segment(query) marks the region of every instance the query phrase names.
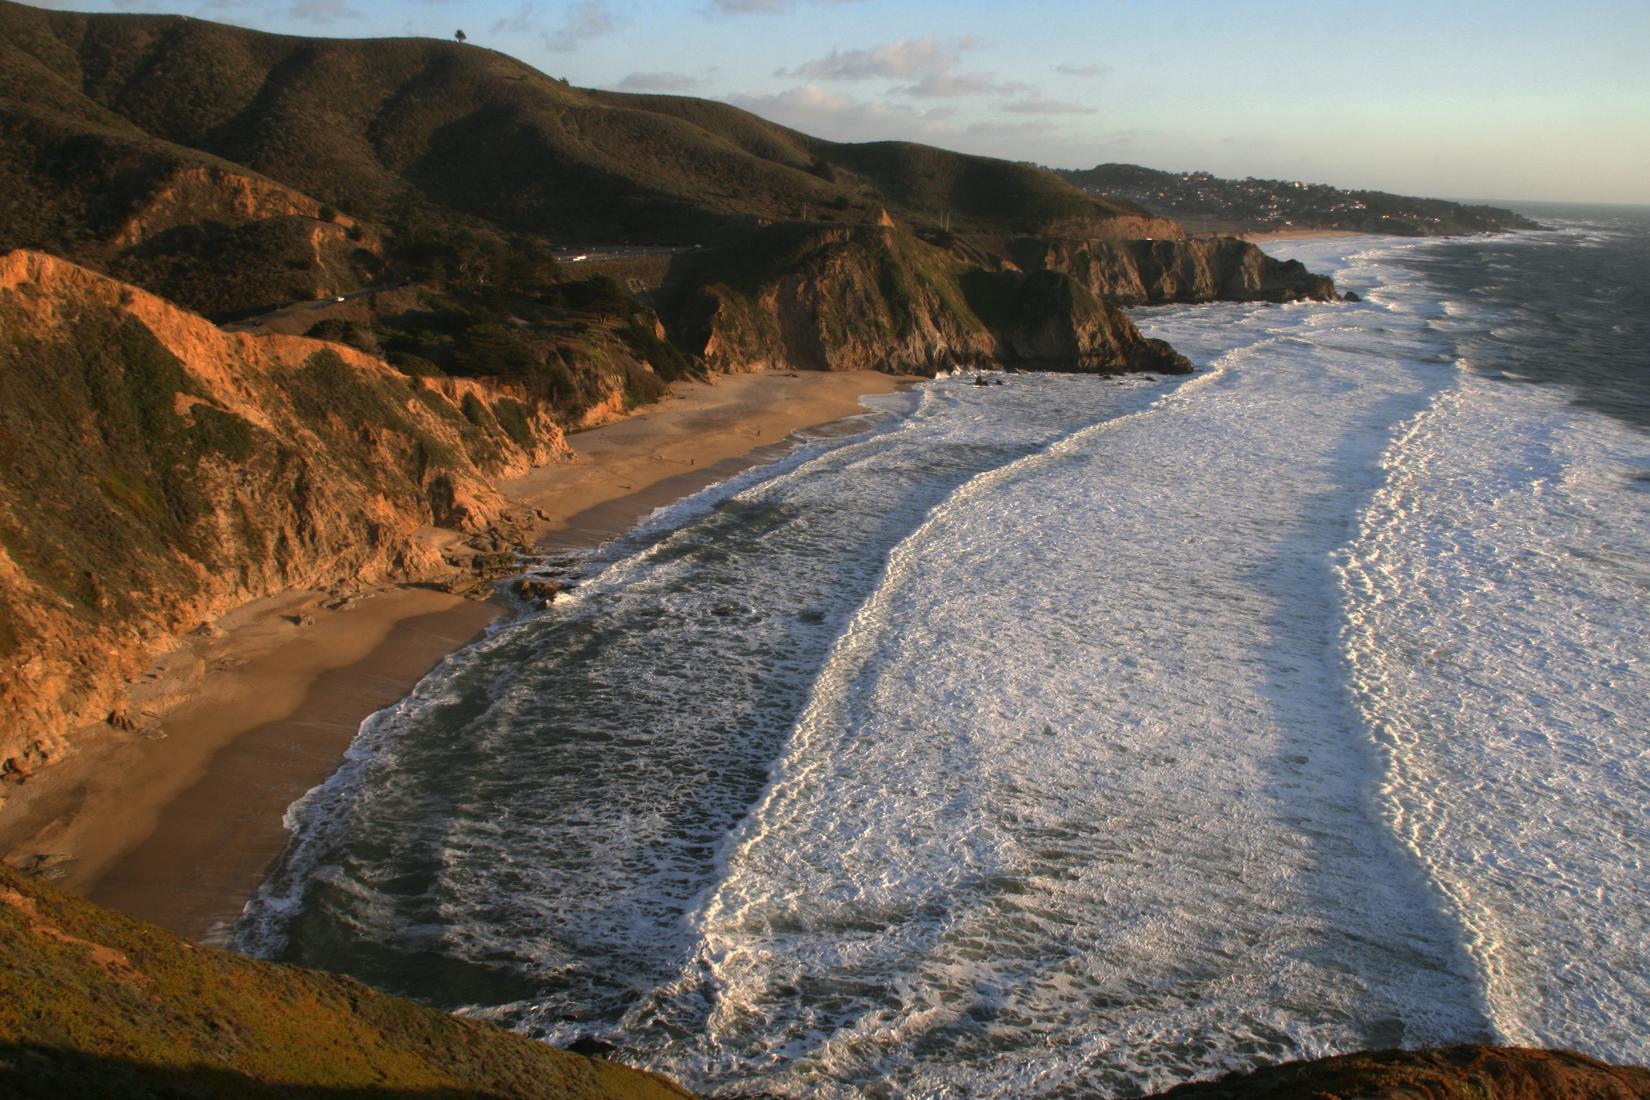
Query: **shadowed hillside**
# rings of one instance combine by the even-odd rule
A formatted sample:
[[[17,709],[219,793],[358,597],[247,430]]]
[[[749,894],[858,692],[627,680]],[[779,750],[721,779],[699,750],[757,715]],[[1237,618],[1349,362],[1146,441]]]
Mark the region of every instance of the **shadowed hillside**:
[[[107,181],[133,203],[177,164],[231,162],[349,214],[384,223],[414,217],[481,220],[501,230],[569,241],[629,240],[687,244],[724,238],[761,220],[812,216],[860,221],[883,206],[905,219],[1037,232],[1062,224],[1101,234],[1107,222],[1138,208],[1088,196],[1039,168],[912,145],[840,145],[808,137],[723,104],[691,99],[589,91],[570,87],[507,56],[477,47],[426,39],[343,41],[277,36],[176,16],[80,15],[0,3],[0,114],[8,159],[27,167],[21,174],[57,185],[58,175],[91,168],[96,158],[67,165],[53,152],[82,141],[132,162],[137,172],[114,170]],[[0,245],[50,246],[50,240],[0,240]]]

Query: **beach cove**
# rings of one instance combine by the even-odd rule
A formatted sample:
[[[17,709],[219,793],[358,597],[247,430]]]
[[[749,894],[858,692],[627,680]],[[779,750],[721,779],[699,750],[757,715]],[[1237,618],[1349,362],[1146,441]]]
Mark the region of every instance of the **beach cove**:
[[[103,725],[80,731],[73,754],[12,789],[0,810],[0,859],[41,870],[60,885],[197,941],[220,942],[287,839],[281,816],[292,801],[331,774],[364,719],[401,698],[446,655],[474,638],[507,610],[501,601],[470,601],[427,586],[387,585],[362,591],[347,607],[328,609],[326,592],[290,592],[251,603],[223,615],[210,636],[189,636],[144,675],[139,698],[151,699],[152,721],[130,734]],[[572,436],[575,461],[546,466],[500,486],[510,498],[541,513],[536,539],[542,551],[592,545],[621,532],[656,508],[785,451],[790,434],[863,413],[860,396],[897,390],[913,381],[872,372],[768,373],[721,376],[713,383],[678,383],[669,399],[617,422]]]

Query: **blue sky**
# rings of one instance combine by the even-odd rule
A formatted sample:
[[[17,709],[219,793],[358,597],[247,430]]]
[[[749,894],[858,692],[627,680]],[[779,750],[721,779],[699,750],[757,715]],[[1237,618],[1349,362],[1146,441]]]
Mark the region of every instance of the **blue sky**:
[[[1288,6],[1213,0],[1034,0],[1022,3],[843,0],[280,0],[268,6],[243,0],[67,0],[52,5],[80,10],[177,12],[268,30],[325,36],[450,35],[462,27],[472,43],[498,49],[581,86],[679,93],[722,99],[808,132],[842,141],[899,138],[1066,168],[1121,160],[1158,168],[1297,179],[1449,197],[1650,203],[1650,4],[1643,0],[1543,4],[1397,0]]]

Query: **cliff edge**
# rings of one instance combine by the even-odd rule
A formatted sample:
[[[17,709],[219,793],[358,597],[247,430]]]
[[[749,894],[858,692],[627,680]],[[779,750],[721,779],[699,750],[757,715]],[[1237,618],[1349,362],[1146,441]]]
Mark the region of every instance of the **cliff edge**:
[[[800,369],[829,370],[876,369],[929,376],[955,369],[997,367],[1066,372],[1189,371],[1191,364],[1162,341],[1146,339],[1116,305],[1095,295],[1065,273],[982,266],[920,238],[885,217],[881,224],[847,227],[794,223],[772,226],[739,243],[694,257],[676,277],[679,288],[666,311],[680,344],[716,370]]]
[[[1087,240],[1019,238],[1008,245],[1007,254],[1021,269],[1059,271],[1071,277],[1091,293],[1129,306],[1220,301],[1332,301],[1338,298],[1331,278],[1310,272],[1297,260],[1278,260],[1251,243],[1231,236],[1178,239]]]

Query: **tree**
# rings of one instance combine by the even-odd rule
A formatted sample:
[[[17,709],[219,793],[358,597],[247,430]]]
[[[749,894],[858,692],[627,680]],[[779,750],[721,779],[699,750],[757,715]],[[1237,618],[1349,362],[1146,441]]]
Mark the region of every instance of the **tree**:
[[[461,28],[455,31],[454,37],[456,41],[462,44],[467,41],[467,37],[465,33]]]

